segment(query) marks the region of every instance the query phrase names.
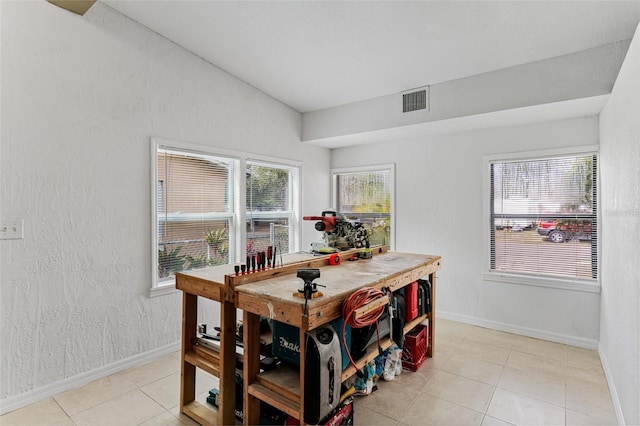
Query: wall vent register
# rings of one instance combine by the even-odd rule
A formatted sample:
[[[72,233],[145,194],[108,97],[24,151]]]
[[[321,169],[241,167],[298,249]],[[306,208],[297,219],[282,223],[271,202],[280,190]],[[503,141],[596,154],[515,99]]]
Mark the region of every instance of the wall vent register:
[[[411,91],[412,92],[403,93],[403,113],[415,111],[428,109],[429,99],[428,87],[423,89]]]

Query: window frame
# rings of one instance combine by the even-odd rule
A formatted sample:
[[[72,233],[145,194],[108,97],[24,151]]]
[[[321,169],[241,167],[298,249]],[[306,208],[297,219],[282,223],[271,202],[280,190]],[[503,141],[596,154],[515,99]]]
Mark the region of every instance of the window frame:
[[[552,149],[516,152],[483,156],[483,202],[482,211],[483,259],[482,280],[487,281],[500,282],[504,283],[561,289],[593,293],[600,293],[601,285],[601,274],[595,279],[590,279],[555,277],[551,275],[539,274],[533,274],[491,270],[491,217],[490,213],[491,201],[491,163],[505,161],[527,161],[554,157],[592,155],[599,157],[599,145],[585,145],[580,146]],[[600,272],[601,258],[601,225],[596,235],[597,247],[597,263]],[[601,198],[600,171],[598,167],[595,184],[597,188],[597,204]],[[596,223],[599,224],[601,219],[599,204],[596,208]]]
[[[244,158],[242,167],[246,170],[247,163],[252,163],[259,166],[276,168],[278,167],[294,169],[294,173],[289,173],[289,183],[291,190],[288,202],[288,210],[284,212],[282,211],[265,211],[251,212],[251,219],[260,219],[281,218],[285,217],[289,220],[290,228],[288,245],[291,249],[290,252],[295,252],[299,251],[301,235],[301,187],[300,187],[302,171],[301,163],[285,162],[281,159],[264,160],[266,158],[252,155]],[[246,207],[243,210],[245,223],[248,223]],[[245,233],[244,238],[245,244],[247,240],[246,226],[242,228]],[[244,188],[246,189],[246,174],[242,177],[245,179]],[[246,205],[246,195],[245,196],[245,207]]]
[[[338,174],[384,171],[389,171],[390,179],[389,183],[390,187],[390,221],[391,219],[390,233],[389,250],[395,250],[395,229],[396,225],[395,210],[395,163],[389,163],[387,164],[383,164],[367,166],[361,166],[337,168],[332,168],[330,172],[331,176],[331,204],[333,209],[340,213],[337,207],[337,182],[336,175]]]
[[[297,169],[296,176],[292,177],[292,193],[290,202],[292,210],[291,216],[290,251],[295,252],[299,250],[301,230],[300,216],[301,204],[302,162],[294,160],[273,157],[233,150],[156,137],[151,137],[150,142],[150,161],[151,241],[151,286],[148,297],[154,297],[174,293],[178,291],[175,287],[175,279],[160,281],[157,276],[158,264],[158,229],[159,224],[157,206],[159,185],[157,165],[159,148],[200,155],[210,155],[216,157],[224,157],[238,162],[232,184],[234,197],[230,202],[234,210],[228,214],[223,214],[219,218],[228,218],[233,224],[229,231],[229,239],[230,243],[229,260],[230,264],[237,263],[246,257],[246,244],[247,238],[246,223],[247,219],[246,204],[246,170],[247,162],[258,162],[264,165],[283,166]]]

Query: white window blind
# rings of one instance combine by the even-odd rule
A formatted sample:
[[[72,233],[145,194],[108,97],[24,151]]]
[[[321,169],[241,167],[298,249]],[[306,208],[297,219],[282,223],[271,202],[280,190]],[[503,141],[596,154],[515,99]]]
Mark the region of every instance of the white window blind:
[[[233,159],[208,155],[204,153],[181,151],[164,147],[157,147],[157,192],[156,196],[157,230],[157,282],[173,281],[174,272],[207,266],[225,264],[229,262],[229,236],[233,231],[233,209],[234,175],[239,161]]]
[[[490,162],[490,270],[494,271],[595,281],[598,277],[597,216],[597,154],[593,154]]]
[[[392,229],[393,167],[385,167],[380,169],[360,170],[342,170],[333,172],[334,186],[334,203],[336,210],[344,215],[346,219],[358,221],[369,225],[373,231],[370,240],[371,245],[385,245],[391,248]]]
[[[247,160],[246,197],[247,243],[247,254],[251,255],[257,252],[266,251],[268,246],[275,246],[278,253],[282,254],[297,250],[296,244],[299,203],[298,188],[299,175],[297,166],[282,165],[251,160]]]

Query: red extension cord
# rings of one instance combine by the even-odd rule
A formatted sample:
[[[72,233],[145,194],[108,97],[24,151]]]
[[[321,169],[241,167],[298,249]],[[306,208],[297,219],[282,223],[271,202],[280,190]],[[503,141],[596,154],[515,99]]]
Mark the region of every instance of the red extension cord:
[[[380,335],[378,325],[378,320],[386,308],[386,305],[382,305],[359,318],[355,319],[355,311],[359,308],[365,305],[373,302],[381,298],[387,297],[383,292],[377,289],[369,287],[364,287],[355,292],[342,303],[342,316],[343,320],[342,333],[342,341],[346,352],[349,358],[351,363],[357,371],[359,370],[355,362],[352,357],[347,345],[345,336],[347,324],[354,328],[361,328],[375,324],[378,338],[378,345],[380,349]]]

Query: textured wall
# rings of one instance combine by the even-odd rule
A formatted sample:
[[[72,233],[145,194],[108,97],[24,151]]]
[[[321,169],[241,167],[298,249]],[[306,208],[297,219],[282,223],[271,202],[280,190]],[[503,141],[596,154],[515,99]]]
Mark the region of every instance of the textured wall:
[[[625,425],[640,425],[640,195],[640,26],[633,40],[609,100],[600,117],[601,162],[602,270],[602,293],[600,354],[608,365],[610,374],[609,380],[619,401],[618,411],[623,414]]]
[[[444,135],[434,135],[395,143],[392,147],[382,144],[332,150],[332,168],[396,162],[396,250],[435,254],[443,256],[443,267],[438,273],[438,311],[456,319],[596,347],[599,330],[599,294],[488,281],[483,281],[482,276],[486,249],[483,245],[483,195],[487,190],[483,185],[483,156],[504,153],[594,144],[598,143],[597,117],[583,118]]]
[[[150,136],[155,136],[303,161],[303,211],[314,213],[326,207],[329,199],[329,151],[300,144],[301,117],[298,113],[98,2],[82,18],[43,1],[33,2],[1,2],[2,59],[1,68],[2,121],[0,214],[3,220],[25,219],[25,239],[0,241],[1,349],[0,400],[45,386],[178,341],[181,318],[181,293],[148,298],[151,276]],[[303,227],[303,247],[318,236],[312,227]]]

